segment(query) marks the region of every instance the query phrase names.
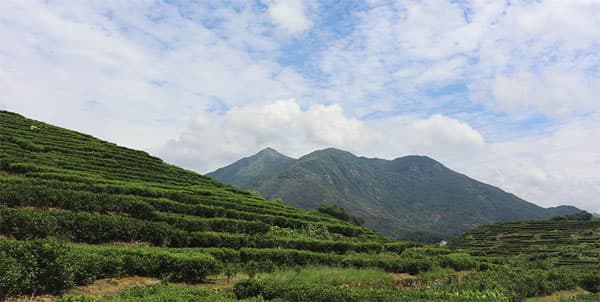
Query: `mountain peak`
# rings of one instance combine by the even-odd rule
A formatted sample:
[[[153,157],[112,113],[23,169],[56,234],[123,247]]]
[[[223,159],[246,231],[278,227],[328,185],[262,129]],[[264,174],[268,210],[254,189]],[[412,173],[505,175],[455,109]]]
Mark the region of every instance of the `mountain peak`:
[[[271,147],[267,147],[255,154],[258,155],[271,155],[286,156],[284,155],[275,149]]]
[[[434,159],[427,156],[419,155],[410,155],[394,159],[392,162],[398,167],[404,166],[416,168],[444,168],[444,165]]]
[[[294,161],[294,159],[278,152],[278,151],[270,147],[268,147],[251,156],[239,160],[229,166],[221,168],[206,175],[218,179],[223,179],[228,183],[241,187],[249,187],[250,184],[254,182],[258,175],[262,175],[266,173],[271,169],[286,165]]]
[[[323,156],[335,156],[333,157],[342,156],[351,157],[355,158],[357,156],[347,151],[331,147],[323,149],[314,151],[304,156],[305,157],[311,157],[318,156],[316,157]]]

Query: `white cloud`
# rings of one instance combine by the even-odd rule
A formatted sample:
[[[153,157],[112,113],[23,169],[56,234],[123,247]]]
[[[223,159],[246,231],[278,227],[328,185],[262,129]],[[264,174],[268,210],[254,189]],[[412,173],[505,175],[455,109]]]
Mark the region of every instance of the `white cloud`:
[[[65,2],[33,2],[26,4],[19,1],[1,1],[0,36],[0,76],[1,100],[8,109],[20,112],[32,117],[93,134],[129,146],[149,150],[178,135],[190,118],[217,105],[225,107],[272,98],[280,98],[303,95],[307,92],[306,81],[290,68],[281,66],[268,56],[277,43],[264,37],[259,25],[245,26],[249,19],[259,19],[261,15],[254,15],[246,10],[223,9],[219,11],[211,11],[201,6],[194,6],[189,18],[181,15],[177,7],[159,2],[151,5],[146,3],[97,2],[92,4]],[[210,12],[215,19],[221,14],[230,23],[210,30],[201,23]],[[260,49],[261,57],[248,52],[248,46],[253,50]],[[151,128],[153,136],[143,135]]]
[[[583,119],[569,122],[554,129],[547,134],[525,137],[510,141],[490,144],[480,153],[472,154],[470,159],[463,159],[460,165],[468,174],[497,185],[526,199],[545,206],[554,206],[567,203],[594,211],[600,211],[600,202],[598,198],[600,194],[600,142],[600,117],[596,114]]]
[[[469,125],[463,122],[437,114],[429,118],[413,122],[409,127],[410,134],[409,139],[413,148],[431,152],[429,149],[435,147],[439,148],[452,149],[462,152],[483,146],[485,142],[481,134],[475,130]]]
[[[599,108],[600,79],[589,79],[580,74],[567,72],[561,73],[549,70],[538,76],[528,72],[517,73],[510,76],[497,76],[494,80],[492,91],[495,101],[504,111],[513,113],[518,115],[532,112],[541,112],[549,115],[558,116],[583,110],[587,111]]]
[[[271,0],[267,2],[268,4],[268,12],[271,18],[280,26],[289,33],[294,34],[305,31],[312,25],[306,14],[306,6],[303,0]]]
[[[277,101],[257,106],[242,106],[232,108],[223,115],[202,114],[179,139],[170,141],[162,151],[166,159],[206,172],[217,168],[266,147],[273,147],[290,155],[299,156],[318,148],[327,147],[336,147],[357,152],[380,140],[378,134],[366,128],[361,121],[345,116],[340,106],[334,105],[312,105],[303,111],[295,99]]]
[[[393,118],[375,121],[362,121],[349,117],[339,105],[326,105],[316,104],[302,109],[295,99],[276,101],[262,105],[252,106],[248,105],[232,108],[223,115],[219,115],[207,113],[199,116],[179,139],[171,141],[161,150],[165,157],[170,160],[201,171],[206,172],[230,163],[240,158],[254,153],[263,148],[272,147],[292,156],[300,156],[317,149],[336,147],[362,155],[392,158],[402,155],[415,154],[427,154],[443,160],[449,160],[465,153],[477,151],[485,146],[484,138],[468,124],[446,116],[436,115],[424,119],[414,118]]]

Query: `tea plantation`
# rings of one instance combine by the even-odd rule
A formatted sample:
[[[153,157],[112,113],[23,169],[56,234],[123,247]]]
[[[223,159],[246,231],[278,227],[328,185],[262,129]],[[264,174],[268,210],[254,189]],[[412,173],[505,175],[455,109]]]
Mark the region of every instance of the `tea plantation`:
[[[467,234],[455,243],[453,248],[429,246],[408,242],[395,242],[375,234],[372,230],[320,213],[299,210],[166,163],[143,152],[129,149],[82,134],[25,118],[15,113],[0,111],[0,301],[21,296],[49,295],[61,301],[325,301],[520,301],[527,297],[550,294],[559,290],[583,288],[581,299],[593,299],[600,286],[598,262],[598,220],[582,226],[568,222],[559,222],[567,228],[541,229],[544,222],[515,224],[530,232],[511,238],[509,224],[485,227]],[[115,295],[97,297],[71,293],[72,288],[88,285],[105,278],[122,278],[128,276],[140,276],[161,280],[158,285],[133,288]],[[200,287],[215,281],[218,276],[233,280],[234,284],[214,290]]]
[[[555,265],[581,267],[589,267],[600,271],[600,219],[588,220],[590,221],[562,220],[535,221],[506,223],[484,226],[465,234],[453,242],[455,247],[469,250],[473,253],[492,256],[523,256],[532,261],[546,261]]]

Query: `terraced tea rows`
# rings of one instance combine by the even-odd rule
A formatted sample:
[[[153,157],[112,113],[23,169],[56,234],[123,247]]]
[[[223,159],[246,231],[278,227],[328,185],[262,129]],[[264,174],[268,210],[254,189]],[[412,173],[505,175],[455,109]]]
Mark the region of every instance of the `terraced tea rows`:
[[[139,276],[172,282],[203,283],[209,278],[228,278],[242,272],[247,276],[223,292],[164,284],[133,290],[116,297],[114,301],[222,301],[278,299],[285,301],[435,301],[520,301],[525,297],[573,288],[581,284],[596,285],[596,276],[555,270],[528,270],[514,266],[514,258],[489,256],[490,231],[475,232],[459,244],[482,256],[410,242],[393,242],[376,234],[371,230],[319,213],[301,211],[274,201],[266,201],[258,194],[238,189],[203,176],[165,163],[143,152],[131,150],[82,134],[31,120],[10,112],[0,112],[0,302],[8,296],[42,294],[61,294],[77,285],[89,284],[101,278]],[[592,252],[575,258],[555,258],[558,265],[576,261],[581,264],[595,255],[598,234],[587,226],[573,225],[557,232],[523,233],[510,239],[511,228],[499,227],[510,253],[529,251],[554,240],[557,246],[577,242],[576,248]],[[331,269],[348,280],[360,280],[355,271],[365,268],[393,281],[393,276],[410,274],[428,287],[397,290],[393,282],[381,285],[358,283],[350,285],[302,277],[301,271],[330,273]],[[296,283],[277,279],[275,270],[299,278]],[[89,297],[65,297],[62,301],[94,301]],[[476,241],[481,237],[487,243],[480,246]],[[261,272],[267,277],[253,278]],[[470,276],[463,281],[458,276]]]
[[[388,241],[367,229],[321,214],[303,211],[275,202],[266,201],[256,194],[238,189],[203,176],[165,163],[143,152],[131,150],[82,134],[28,119],[10,112],[0,112],[0,234],[3,238],[0,250],[12,266],[21,268],[21,273],[47,262],[62,263],[58,254],[67,257],[74,272],[67,283],[41,286],[33,279],[29,284],[21,282],[12,292],[23,293],[34,290],[51,292],[70,286],[92,281],[96,278],[136,274],[155,277],[168,276],[172,280],[196,282],[218,271],[227,263],[268,263],[279,266],[293,266],[315,264],[335,266],[380,267],[390,271],[417,271],[431,268],[431,260],[425,257],[406,259],[399,257],[394,244],[387,246]],[[109,261],[118,261],[110,268]],[[0,290],[10,291],[0,284]]]
[[[535,259],[550,259],[554,264],[559,265],[594,266],[600,268],[600,218],[589,221],[557,220],[504,223],[484,226],[465,234],[453,242],[453,246],[488,255],[505,255],[514,256],[521,255]]]

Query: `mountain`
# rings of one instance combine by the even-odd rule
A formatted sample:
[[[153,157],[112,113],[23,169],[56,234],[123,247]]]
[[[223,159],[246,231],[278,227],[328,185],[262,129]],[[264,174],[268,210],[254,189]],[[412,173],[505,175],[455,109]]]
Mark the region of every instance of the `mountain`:
[[[294,161],[270,148],[207,175],[242,188],[259,191],[266,199],[282,198],[285,203],[307,210],[317,208],[320,204],[337,205],[352,214],[364,218],[367,226],[383,234],[397,238],[415,240],[434,240],[452,237],[482,225],[496,222],[545,218],[578,212],[576,208],[567,206],[545,209],[498,188],[478,181],[451,170],[440,163],[426,156],[407,156],[392,160],[358,157],[346,151],[331,148],[313,152]],[[267,168],[269,162],[277,163]],[[274,157],[278,160],[267,160]]]
[[[267,174],[271,171],[276,171],[279,167],[284,167],[296,160],[292,158],[284,155],[271,148],[266,148],[252,157],[244,158],[231,165],[213,172],[214,175],[218,175],[218,179],[226,183],[234,184],[239,187],[251,187],[255,184],[255,180],[263,175]]]

